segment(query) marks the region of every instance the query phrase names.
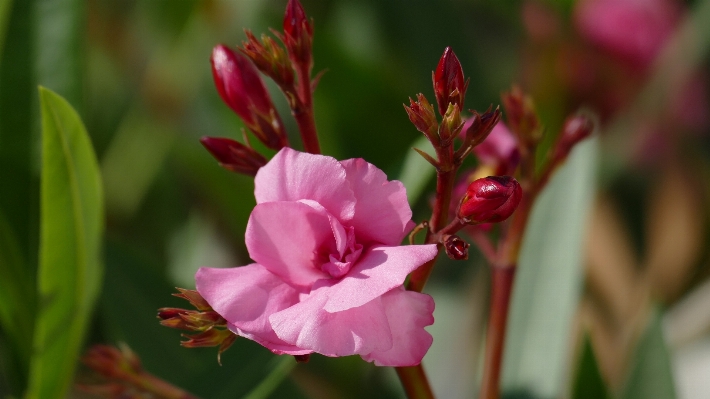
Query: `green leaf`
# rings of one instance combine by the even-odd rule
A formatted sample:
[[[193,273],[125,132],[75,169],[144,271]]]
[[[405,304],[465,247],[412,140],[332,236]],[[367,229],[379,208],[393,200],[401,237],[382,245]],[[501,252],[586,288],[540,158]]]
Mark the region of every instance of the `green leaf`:
[[[411,206],[415,204],[423,193],[428,182],[435,176],[436,172],[435,168],[419,154],[414,149],[407,152],[399,179],[404,185],[407,191],[408,200]],[[411,147],[417,148],[430,154],[434,154],[434,149],[426,137],[422,135],[412,143]]]
[[[647,398],[672,399],[676,397],[674,381],[670,361],[669,353],[663,335],[660,313],[656,308],[649,324],[636,349],[634,354],[630,373],[621,396],[622,399],[642,399]]]
[[[606,399],[610,398],[608,391],[600,373],[598,365],[589,336],[585,334],[584,338],[582,351],[577,369],[572,396],[573,399]]]
[[[246,395],[244,399],[263,399],[268,398],[273,391],[278,387],[289,374],[296,365],[296,362],[292,356],[280,356],[273,359],[275,364],[272,370],[262,381],[262,382]]]
[[[574,150],[566,164],[557,171],[534,205],[523,240],[509,316],[503,367],[503,390],[508,391],[526,391],[538,397],[561,397],[567,368],[568,350],[572,320],[580,293],[582,277],[582,244],[588,211],[594,194],[596,160],[598,143],[595,138],[581,143]]]
[[[38,277],[39,305],[27,398],[59,398],[65,396],[72,382],[75,367],[102,278],[101,247],[103,228],[103,195],[97,160],[86,131],[79,117],[66,100],[50,90],[39,87],[42,116],[42,149],[40,247]]]

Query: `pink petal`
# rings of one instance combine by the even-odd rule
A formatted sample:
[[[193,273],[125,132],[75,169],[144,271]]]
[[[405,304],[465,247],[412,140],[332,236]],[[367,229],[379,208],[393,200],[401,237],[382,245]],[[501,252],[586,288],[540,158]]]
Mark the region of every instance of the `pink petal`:
[[[269,315],[289,307],[298,302],[298,292],[259,264],[252,264],[247,266],[231,268],[200,268],[196,274],[196,283],[198,291],[212,307],[216,311],[228,321],[230,329],[239,335],[254,340],[276,353],[305,354],[311,352],[286,343],[277,337],[268,320]]]
[[[355,209],[355,197],[346,178],[345,170],[338,161],[330,157],[299,152],[289,148],[283,148],[264,166],[257,173],[255,179],[255,195],[257,204],[278,201],[296,201],[304,199],[316,201],[324,207],[341,221],[347,221],[352,219]]]
[[[286,282],[296,286],[309,287],[317,280],[331,277],[318,268],[324,261],[328,261],[328,255],[338,252],[327,212],[299,202],[268,202],[259,204],[253,210],[247,226],[245,238],[247,248],[252,259],[280,277]]]
[[[370,244],[399,245],[407,232],[412,213],[406,197],[406,190],[400,181],[388,181],[384,172],[362,159],[349,159],[341,162],[347,173],[347,178],[350,183],[356,199],[354,219],[349,223],[354,227],[359,242],[363,244]]]
[[[270,317],[271,324],[278,337],[287,342],[300,348],[311,350],[329,356],[346,356],[356,354],[366,354],[375,351],[387,351],[393,344],[387,317],[379,297],[362,306],[337,313],[330,313],[323,310],[323,306],[327,299],[327,287],[313,292],[309,297],[298,304],[275,314]]]
[[[433,244],[427,245],[415,245],[391,247],[373,247],[364,253],[348,274],[341,280],[328,289],[328,300],[324,305],[324,309],[328,312],[339,312],[361,306],[380,296],[398,286],[402,285],[407,275],[426,262],[434,258],[437,253],[437,247]],[[329,284],[333,279],[317,283],[315,286]]]
[[[382,351],[374,351],[361,357],[367,361],[373,361],[378,366],[391,366],[398,367],[419,365],[421,361],[433,342],[432,336],[424,330],[425,326],[432,325],[434,321],[433,313],[434,309],[434,301],[430,296],[410,291],[405,291],[402,286],[387,293],[381,297],[384,305],[391,330],[393,345],[390,349]]]

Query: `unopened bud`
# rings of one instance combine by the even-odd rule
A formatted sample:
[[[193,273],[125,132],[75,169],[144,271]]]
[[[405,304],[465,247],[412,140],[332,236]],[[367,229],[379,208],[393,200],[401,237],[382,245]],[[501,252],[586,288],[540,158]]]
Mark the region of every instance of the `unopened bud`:
[[[558,138],[553,157],[555,161],[560,161],[567,157],[573,147],[578,143],[589,136],[592,132],[594,128],[594,123],[589,117],[582,115],[575,115],[567,118],[564,124],[559,138]]]
[[[439,111],[442,116],[445,115],[450,104],[458,105],[459,109],[462,109],[468,84],[464,79],[463,71],[460,62],[451,48],[447,47],[439,61],[436,70],[433,74],[433,82]]]
[[[468,187],[466,193],[462,199],[457,212],[458,218],[463,222],[468,224],[495,223],[506,220],[516,209],[522,198],[522,189],[518,182],[511,176],[490,176],[473,181]]]
[[[199,140],[203,145],[218,161],[221,166],[228,170],[251,176],[255,176],[258,170],[267,163],[267,159],[250,147],[231,139],[226,138],[204,137]]]
[[[451,143],[451,140],[459,134],[464,124],[460,114],[460,110],[457,104],[450,103],[448,108],[442,120],[442,122],[439,128],[439,136],[441,140],[441,145],[446,146]]]
[[[283,23],[284,35],[283,40],[285,44],[292,62],[296,65],[305,65],[309,70],[312,63],[312,49],[313,27],[312,22],[308,19],[301,3],[297,0],[289,0],[287,5]]]
[[[448,235],[443,237],[443,244],[447,255],[450,259],[455,260],[464,260],[468,259],[468,249],[470,245],[459,237],[455,235]]]
[[[428,101],[423,94],[417,94],[417,100],[416,102],[410,98],[410,106],[403,105],[409,117],[410,121],[414,124],[416,128],[431,140],[435,135],[438,129],[438,122],[432,105]]]
[[[143,370],[139,358],[132,352],[128,346],[124,344],[120,349],[112,346],[104,345],[95,345],[88,350],[81,361],[90,368],[107,378],[111,379],[116,378],[124,378],[131,375],[140,374]]]
[[[226,326],[226,321],[217,313],[213,311],[202,312],[198,311],[175,308],[162,308],[158,310],[158,318],[161,319],[160,324],[167,327],[185,330],[198,331],[204,331],[216,326]]]
[[[236,113],[240,116],[247,126],[264,144],[270,148],[278,150],[286,144],[285,133],[270,97],[256,68],[252,62],[243,55],[234,52],[224,45],[218,45],[213,50],[211,59],[213,76],[217,90],[225,103]],[[269,129],[264,129],[258,118],[269,118]]]
[[[195,290],[191,290],[177,287],[176,289],[180,292],[176,294],[172,294],[173,296],[184,299],[189,301],[192,306],[201,311],[209,311],[213,310],[207,301],[203,298],[199,292]]]
[[[520,153],[516,137],[509,131],[505,124],[501,123],[497,124],[483,142],[476,146],[473,150],[481,165],[489,167],[490,171],[488,174],[504,175],[513,174],[520,161]]]
[[[252,61],[260,71],[270,77],[281,87],[291,87],[294,82],[294,74],[292,66],[284,49],[272,38],[263,34],[260,41],[253,35],[251,31],[246,30],[247,41],[242,42],[242,46],[239,50],[252,60]]]
[[[532,98],[524,93],[518,86],[514,86],[511,91],[503,94],[502,99],[507,115],[508,124],[512,131],[517,134],[520,140],[527,145],[531,146],[539,142],[542,132],[541,125]]]

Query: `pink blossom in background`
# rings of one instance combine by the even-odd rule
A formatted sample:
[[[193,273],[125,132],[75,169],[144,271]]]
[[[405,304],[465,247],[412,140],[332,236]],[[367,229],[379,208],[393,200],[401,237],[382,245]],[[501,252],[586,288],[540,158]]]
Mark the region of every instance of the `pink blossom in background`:
[[[196,275],[197,289],[213,308],[227,320],[230,329],[238,335],[254,340],[277,354],[303,355],[315,352],[328,356],[357,355],[380,366],[409,366],[419,364],[432,343],[432,337],[423,327],[433,324],[434,301],[427,295],[404,290],[402,285],[407,275],[437,255],[436,245],[398,245],[413,225],[404,187],[399,181],[389,181],[380,169],[360,158],[339,162],[331,157],[310,154],[284,148],[270,162],[260,169],[255,178],[255,193],[257,204],[250,217],[246,232],[246,245],[251,258],[256,262],[246,266],[225,269],[201,268]]]
[[[636,67],[645,68],[653,61],[675,28],[679,19],[680,11],[676,3],[671,0],[582,0],[577,3],[575,11],[575,23],[578,30],[584,38],[602,49],[626,60]]]
[[[516,138],[503,122],[499,122],[484,141],[473,149],[473,151],[481,164],[492,167],[495,175],[505,175],[512,174],[517,167],[520,160],[520,155]]]

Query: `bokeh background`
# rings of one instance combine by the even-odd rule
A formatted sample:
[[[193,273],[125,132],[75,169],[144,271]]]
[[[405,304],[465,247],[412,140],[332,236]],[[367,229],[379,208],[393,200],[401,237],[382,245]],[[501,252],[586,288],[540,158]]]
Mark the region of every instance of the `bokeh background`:
[[[710,1],[652,0],[442,0],[302,0],[305,9],[315,20],[315,70],[327,70],[315,93],[316,120],[324,153],[340,159],[362,157],[408,184],[423,188],[410,196],[417,221],[427,218],[433,180],[411,149],[420,135],[411,125],[401,104],[421,91],[433,101],[431,74],[446,45],[454,48],[470,81],[465,106],[481,111],[500,102],[500,93],[517,83],[534,98],[551,144],[566,115],[581,109],[597,114],[599,129],[579,160],[563,173],[537,223],[527,234],[539,238],[526,245],[541,266],[518,278],[511,330],[504,374],[505,397],[535,398],[586,397],[575,388],[586,375],[598,375],[615,397],[710,398],[710,264],[708,230],[710,187],[710,110],[708,106],[708,51],[710,40]],[[263,390],[268,397],[309,398],[394,398],[404,396],[393,370],[373,366],[356,357],[332,359],[314,355],[308,364],[283,366],[275,355],[251,341],[239,338],[217,365],[215,349],[181,349],[179,332],[159,326],[155,316],[158,307],[187,305],[171,295],[175,286],[194,288],[193,273],[201,266],[234,266],[250,263],[244,244],[244,229],[254,203],[252,179],[221,169],[198,141],[203,135],[241,139],[241,121],[219,98],[211,77],[209,57],[214,44],[240,45],[245,27],[258,34],[281,26],[286,0],[0,0],[0,208],[29,265],[36,265],[39,228],[39,83],[64,96],[83,118],[100,163],[106,206],[103,285],[86,344],[127,342],[150,372],[203,398],[235,398],[251,393],[268,375],[273,377]],[[475,249],[467,262],[440,261],[427,288],[437,303],[434,344],[424,363],[439,398],[469,398],[477,392],[488,288],[488,268]],[[26,377],[12,360],[13,349],[0,328],[0,396],[20,396]],[[269,86],[294,144],[298,142],[296,126],[274,84]],[[77,381],[95,381],[89,369],[77,366]],[[530,303],[536,309],[515,308],[515,303]]]

